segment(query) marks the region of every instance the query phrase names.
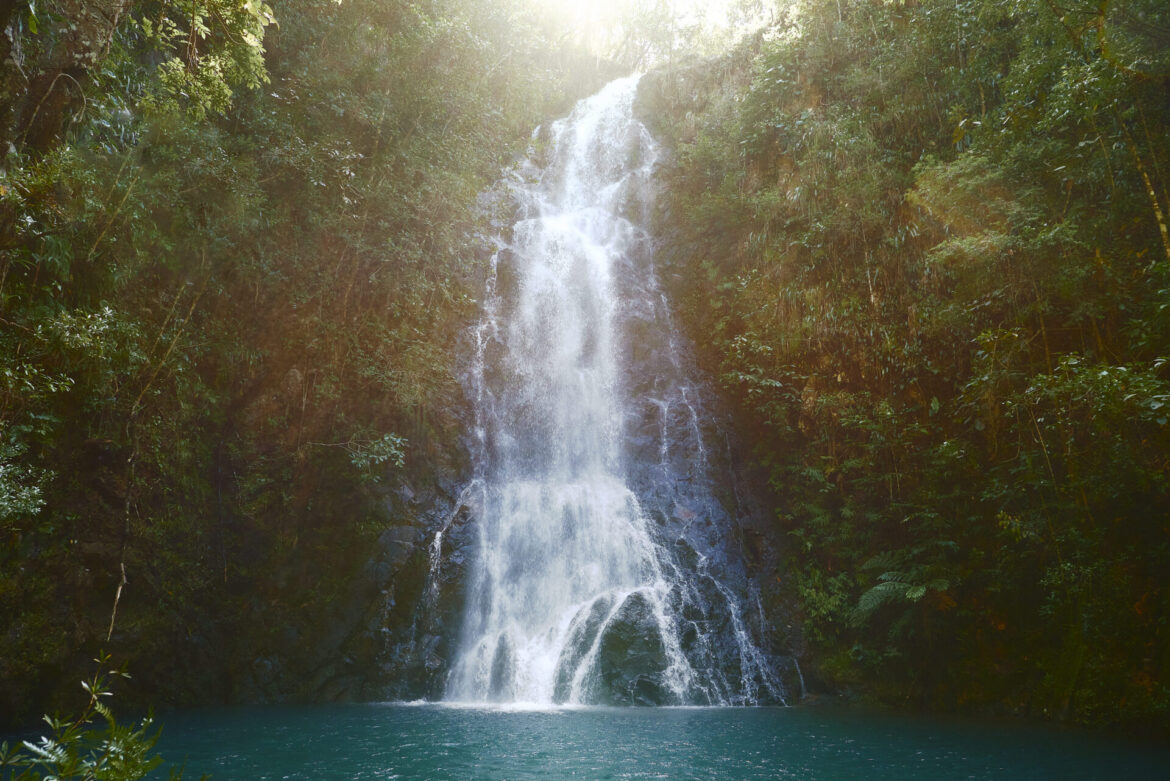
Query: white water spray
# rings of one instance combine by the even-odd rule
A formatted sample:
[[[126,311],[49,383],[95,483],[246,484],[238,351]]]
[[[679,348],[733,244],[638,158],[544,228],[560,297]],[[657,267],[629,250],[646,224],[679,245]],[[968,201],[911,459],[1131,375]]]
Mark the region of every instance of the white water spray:
[[[774,701],[783,698],[762,654],[754,647],[732,592],[708,573],[707,599],[671,549],[686,540],[666,540],[630,480],[629,422],[650,404],[658,439],[650,450],[660,461],[659,493],[667,490],[671,458],[684,451],[705,470],[707,456],[690,387],[655,378],[661,392],[639,398],[628,375],[637,337],[626,326],[632,319],[644,323],[676,365],[675,333],[657,314],[665,301],[649,269],[649,238],[638,224],[644,215],[657,148],[646,129],[632,117],[637,77],[615,81],[550,128],[544,166],[521,168],[512,187],[520,216],[493,261],[468,379],[476,410],[473,449],[481,501],[477,514],[478,549],[467,587],[464,625],[445,693],[450,700],[543,703],[742,703],[755,701],[761,689]],[[682,412],[682,428],[690,447],[670,441],[672,412]],[[687,530],[699,515],[683,503],[680,510]],[[719,655],[720,645],[735,671],[731,683]],[[728,626],[725,638],[713,637],[712,625]]]

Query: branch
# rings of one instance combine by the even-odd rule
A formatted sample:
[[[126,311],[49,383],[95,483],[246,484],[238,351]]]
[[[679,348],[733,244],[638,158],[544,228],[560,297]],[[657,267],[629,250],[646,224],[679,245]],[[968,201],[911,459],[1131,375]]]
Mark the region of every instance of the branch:
[[[124,586],[128,583],[126,573],[124,561],[120,561],[120,568],[121,572],[120,581],[117,588],[113,605],[109,627],[106,640],[107,644],[110,641],[115,624],[117,609]]]

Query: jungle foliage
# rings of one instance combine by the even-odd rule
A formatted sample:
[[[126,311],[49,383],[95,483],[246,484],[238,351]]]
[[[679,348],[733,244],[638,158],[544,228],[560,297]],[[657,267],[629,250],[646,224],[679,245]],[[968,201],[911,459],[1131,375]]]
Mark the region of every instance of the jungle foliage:
[[[25,724],[56,706],[102,717],[100,697],[76,700],[75,685],[102,646],[135,672],[120,688],[129,703],[316,697],[330,680],[307,637],[344,603],[386,517],[389,488],[459,467],[456,338],[475,311],[476,199],[539,124],[614,73],[543,24],[525,1],[427,0],[11,0],[0,3],[0,423],[0,721]],[[798,12],[727,59],[658,73],[644,83],[654,131],[676,151],[665,176],[660,225],[667,278],[706,364],[723,379],[776,494],[776,533],[789,541],[784,579],[801,602],[806,637],[822,683],[891,701],[1061,716],[1085,722],[1166,722],[1170,707],[1170,234],[1170,13],[1162,0],[806,0]],[[248,665],[271,646],[304,650],[304,663],[261,692]],[[678,33],[659,17],[651,35],[628,46],[630,62],[673,53]],[[110,723],[106,735],[148,751],[150,730]],[[90,747],[64,719],[57,744]]]
[[[239,673],[284,625],[328,624],[383,525],[385,484],[455,463],[459,396],[453,374],[455,338],[476,306],[470,295],[483,249],[476,237],[476,197],[524,145],[532,128],[602,79],[596,59],[558,45],[524,2],[358,0],[48,1],[5,3],[0,124],[0,489],[0,722],[25,725],[51,707],[78,707],[73,686],[101,646],[131,667],[135,678],[123,686],[128,701],[205,702],[262,696],[239,690]],[[314,696],[307,680],[278,696]]]
[[[809,0],[780,26],[726,59],[660,75],[646,84],[645,112],[676,152],[665,178],[659,233],[681,310],[707,362],[733,396],[776,494],[776,531],[789,539],[786,578],[801,599],[807,641],[823,682],[877,699],[936,708],[974,707],[1100,723],[1170,723],[1170,241],[1170,7],[1156,0],[906,0]]]

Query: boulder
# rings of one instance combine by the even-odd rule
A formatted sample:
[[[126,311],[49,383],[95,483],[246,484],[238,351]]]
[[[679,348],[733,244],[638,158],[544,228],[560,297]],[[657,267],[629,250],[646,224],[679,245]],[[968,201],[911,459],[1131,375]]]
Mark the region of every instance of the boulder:
[[[603,704],[616,705],[657,705],[670,704],[672,699],[668,689],[662,684],[663,676],[669,664],[660,629],[650,602],[642,593],[636,592],[628,597],[605,629],[600,643],[598,659],[597,700]]]

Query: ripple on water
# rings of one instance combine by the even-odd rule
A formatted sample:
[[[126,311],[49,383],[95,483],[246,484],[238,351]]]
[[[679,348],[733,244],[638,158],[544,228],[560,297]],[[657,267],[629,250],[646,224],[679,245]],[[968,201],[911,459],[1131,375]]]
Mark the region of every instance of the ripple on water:
[[[796,779],[811,781],[982,779],[1000,781],[1128,779],[1162,779],[1170,762],[1170,747],[1039,726],[922,719],[869,714],[831,708],[672,708],[650,709],[590,708],[528,710],[386,704],[204,710],[168,715],[159,749],[172,765],[185,765],[189,779],[207,773],[217,781],[416,779]]]

